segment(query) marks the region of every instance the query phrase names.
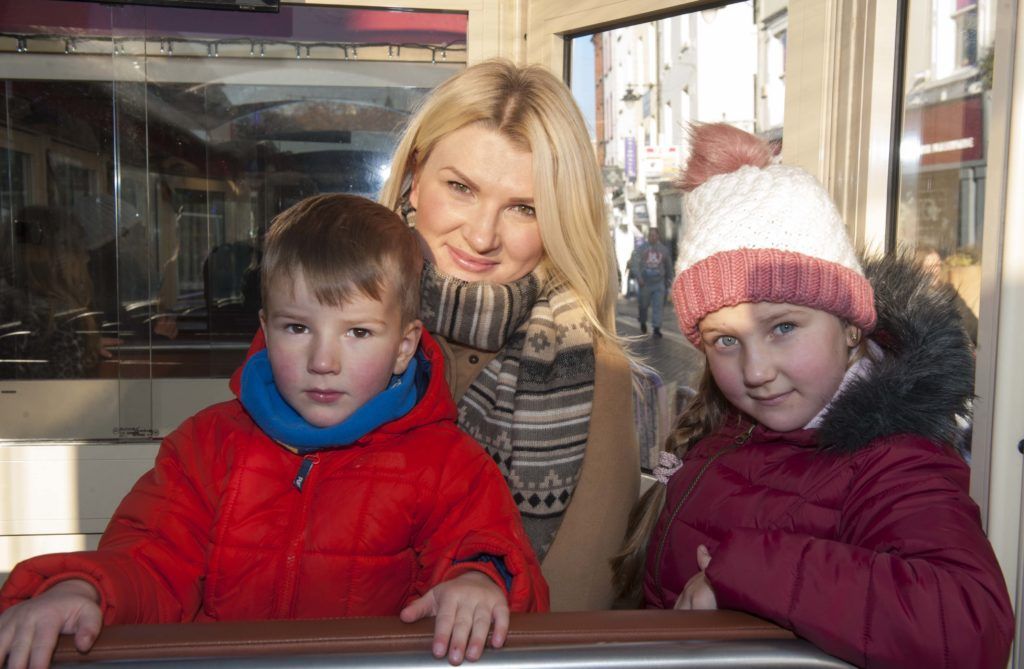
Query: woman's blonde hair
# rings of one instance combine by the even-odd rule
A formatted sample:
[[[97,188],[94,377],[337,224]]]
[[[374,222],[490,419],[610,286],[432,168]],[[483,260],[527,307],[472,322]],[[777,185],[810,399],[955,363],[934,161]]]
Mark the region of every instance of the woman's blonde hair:
[[[393,156],[390,175],[381,192],[380,202],[395,210],[406,207],[414,171],[425,162],[438,141],[464,127],[475,123],[497,131],[512,143],[532,152],[535,208],[545,253],[542,263],[546,280],[566,284],[576,293],[598,336],[618,347],[614,326],[616,288],[610,235],[606,223],[602,179],[586,126],[567,86],[541,66],[519,67],[506,60],[494,59],[472,66],[452,77],[427,96],[407,126]]]

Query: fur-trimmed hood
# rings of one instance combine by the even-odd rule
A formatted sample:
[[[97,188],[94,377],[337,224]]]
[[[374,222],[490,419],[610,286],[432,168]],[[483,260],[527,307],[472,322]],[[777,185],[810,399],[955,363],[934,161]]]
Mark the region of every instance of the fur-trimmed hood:
[[[882,436],[904,433],[917,434],[941,443],[954,444],[958,435],[957,416],[968,416],[973,395],[975,359],[973,349],[956,306],[957,293],[949,284],[938,282],[907,254],[864,260],[864,271],[873,286],[878,322],[870,337],[884,351],[884,358],[875,362],[868,375],[854,381],[834,400],[819,429],[818,440],[831,451],[853,452]]]

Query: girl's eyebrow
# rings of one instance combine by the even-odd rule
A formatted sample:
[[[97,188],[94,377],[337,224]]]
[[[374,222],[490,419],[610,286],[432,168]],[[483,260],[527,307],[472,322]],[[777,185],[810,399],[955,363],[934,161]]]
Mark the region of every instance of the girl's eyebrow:
[[[700,327],[699,331],[702,337],[712,335],[716,335],[720,333],[720,329],[713,327],[706,328]]]
[[[785,306],[787,307],[782,307],[777,310],[770,310],[757,320],[762,323],[765,323],[779,319],[792,317],[801,315],[803,310],[799,307]]]
[[[759,325],[763,326],[781,319],[796,317],[801,315],[803,308],[798,306],[781,306],[777,309],[773,309],[764,314],[760,315],[756,320]],[[709,336],[719,336],[725,334],[729,334],[730,328],[727,326],[717,326],[713,325],[708,327],[701,326],[699,330],[702,337]]]

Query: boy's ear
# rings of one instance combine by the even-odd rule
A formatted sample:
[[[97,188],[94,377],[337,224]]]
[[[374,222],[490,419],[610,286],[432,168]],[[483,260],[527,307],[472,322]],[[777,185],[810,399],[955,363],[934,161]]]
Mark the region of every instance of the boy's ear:
[[[396,358],[393,373],[397,375],[404,373],[410,361],[414,355],[418,347],[422,332],[423,324],[419,319],[415,319],[406,325],[398,349],[398,354]]]
[[[263,333],[265,339],[266,339],[267,333],[266,313],[264,308],[261,308],[258,313],[259,319],[260,327]]]

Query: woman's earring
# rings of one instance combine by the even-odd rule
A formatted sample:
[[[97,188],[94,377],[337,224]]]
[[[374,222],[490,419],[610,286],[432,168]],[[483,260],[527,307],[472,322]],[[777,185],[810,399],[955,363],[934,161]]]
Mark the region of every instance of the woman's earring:
[[[411,170],[406,173],[402,183],[402,192],[399,205],[399,212],[403,220],[408,227],[415,228],[415,215],[416,209],[411,204],[411,193],[413,189],[413,171]]]
[[[416,209],[411,204],[409,196],[409,191],[407,190],[403,195],[401,199],[399,212],[403,220],[408,227],[415,228],[415,217]]]
[[[410,206],[407,203],[402,205],[401,212],[402,219],[409,228],[416,228],[416,209]]]

